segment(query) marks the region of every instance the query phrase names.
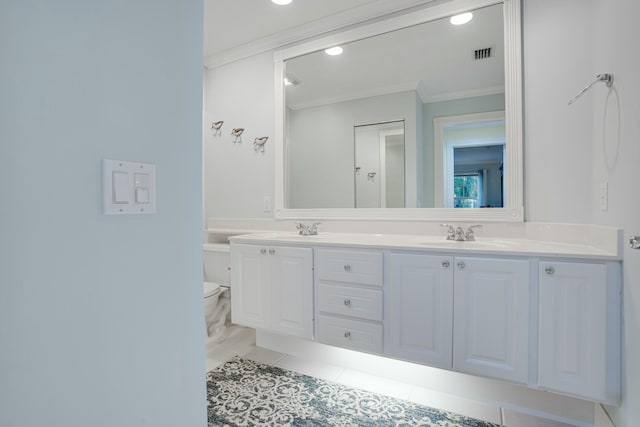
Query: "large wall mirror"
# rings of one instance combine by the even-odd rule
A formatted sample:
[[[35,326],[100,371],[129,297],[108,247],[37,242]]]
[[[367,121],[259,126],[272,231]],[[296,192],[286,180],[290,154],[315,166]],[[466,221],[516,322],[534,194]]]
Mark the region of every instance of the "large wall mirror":
[[[286,49],[275,54],[276,102],[275,174],[276,218],[343,218],[523,221],[520,0],[453,0]],[[471,11],[471,21],[455,26],[450,17]],[[329,55],[325,50],[338,46],[342,52],[338,55]]]

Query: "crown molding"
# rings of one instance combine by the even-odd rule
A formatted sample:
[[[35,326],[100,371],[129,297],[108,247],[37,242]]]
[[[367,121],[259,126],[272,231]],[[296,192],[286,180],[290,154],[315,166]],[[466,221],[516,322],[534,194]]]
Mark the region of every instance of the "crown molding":
[[[355,92],[348,92],[338,96],[315,99],[310,101],[293,104],[288,104],[287,107],[293,110],[296,110],[349,101],[360,99],[411,91],[416,91],[419,82],[408,82],[406,83],[401,83],[389,86],[373,88]]]
[[[204,57],[204,64],[208,70],[213,68],[255,55],[277,49],[298,42],[321,36],[334,31],[389,15],[395,14],[430,3],[436,2],[440,3],[443,1],[433,0],[376,0],[367,4],[352,8],[336,14],[280,32],[270,36]]]
[[[426,91],[423,85],[419,84],[417,90],[419,96],[423,103],[430,103],[448,101],[489,95],[502,94],[506,93],[503,85],[455,92],[451,92],[437,95],[429,95]]]

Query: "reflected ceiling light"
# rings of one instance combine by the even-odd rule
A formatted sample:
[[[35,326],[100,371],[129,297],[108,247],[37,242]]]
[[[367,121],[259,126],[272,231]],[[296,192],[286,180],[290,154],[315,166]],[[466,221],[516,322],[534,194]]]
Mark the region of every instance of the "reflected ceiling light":
[[[473,16],[474,15],[470,12],[466,12],[466,13],[459,14],[451,17],[450,19],[450,23],[454,25],[462,25],[467,23],[472,20]]]
[[[291,86],[295,87],[301,84],[301,81],[297,78],[291,74],[287,74],[284,78],[284,85],[287,86]]]
[[[325,50],[326,55],[335,56],[339,55],[343,53],[343,48],[339,46],[334,46],[336,47],[329,48]]]
[[[287,5],[291,3],[293,1],[291,0],[270,0],[274,3],[278,5]]]

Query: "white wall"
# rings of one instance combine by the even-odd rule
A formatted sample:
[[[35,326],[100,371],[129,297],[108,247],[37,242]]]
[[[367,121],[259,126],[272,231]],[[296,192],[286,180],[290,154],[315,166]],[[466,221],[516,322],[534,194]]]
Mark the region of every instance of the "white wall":
[[[9,0],[0,2],[0,276],[0,420],[1,426],[206,426],[201,249],[201,152],[202,0],[123,1],[67,0],[55,1]],[[157,215],[148,216],[102,216],[102,158],[143,161],[157,164]]]
[[[205,168],[204,175],[205,217],[228,217],[269,218],[274,215],[270,212],[264,212],[264,196],[273,198],[274,192],[273,148],[274,130],[274,65],[272,53],[265,53],[210,70],[205,72],[204,155]],[[264,153],[254,151],[253,146],[254,138],[268,136],[268,140],[264,147]],[[229,134],[233,128],[245,128],[242,138],[242,143],[233,143],[234,138]],[[211,128],[211,123],[220,120],[224,121],[220,136],[214,137]]]
[[[593,157],[592,150],[593,92],[588,92],[576,103],[570,107],[566,104],[575,94],[594,78],[593,69],[593,18],[591,12],[591,0],[523,0],[524,106],[525,217],[526,221],[585,223],[591,223],[591,199],[594,190],[591,185]]]
[[[593,94],[592,113],[592,155],[594,159],[594,166],[591,172],[592,180],[591,208],[594,222],[598,224],[613,225],[624,228],[624,237],[640,234],[640,198],[638,190],[640,155],[640,58],[637,51],[629,52],[629,46],[636,46],[640,36],[640,27],[637,22],[640,11],[640,3],[635,0],[593,0],[593,49],[594,55],[590,77],[606,72],[614,74],[617,99],[614,92],[607,100],[608,92],[602,84]],[[624,260],[623,372],[623,400],[621,408],[607,408],[618,427],[631,427],[637,425],[640,418],[640,317],[640,290],[637,285],[640,274],[640,251],[630,249],[625,243]],[[602,181],[608,182],[609,193],[608,210],[603,213],[600,209],[597,190]]]
[[[640,200],[637,189],[640,147],[640,57],[633,49],[640,37],[640,27],[636,22],[640,12],[640,4],[635,0],[575,0],[558,2],[553,0],[526,0],[524,5],[525,55],[525,156],[527,167],[525,195],[526,199],[527,219],[535,221],[572,222],[590,222],[624,228],[624,236],[640,233]],[[637,284],[640,273],[640,252],[630,249],[625,243],[623,271],[623,396],[621,408],[606,408],[618,427],[631,427],[637,425],[640,415],[640,295]],[[619,104],[614,93],[607,100],[609,91],[601,82],[569,108],[566,102],[600,73],[613,73]],[[600,211],[599,188],[602,181],[609,182],[608,211]]]

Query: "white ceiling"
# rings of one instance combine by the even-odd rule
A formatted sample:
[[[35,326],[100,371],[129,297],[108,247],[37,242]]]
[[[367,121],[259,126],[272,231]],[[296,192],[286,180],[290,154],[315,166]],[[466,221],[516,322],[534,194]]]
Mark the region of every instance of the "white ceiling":
[[[454,26],[445,18],[346,44],[342,55],[333,58],[321,51],[291,59],[286,62],[286,72],[302,83],[298,87],[286,87],[287,106],[296,109],[337,102],[357,98],[411,90],[416,90],[424,102],[431,102],[500,93],[504,92],[504,42],[501,4],[475,10],[473,21],[461,26]],[[488,47],[492,49],[491,59],[474,60],[474,50]]]
[[[372,92],[409,90],[408,85],[418,92],[423,100],[452,99],[451,94],[460,93],[465,97],[500,91],[504,81],[502,25],[501,6],[477,11],[477,17],[469,24],[454,28],[443,20],[353,43],[362,45],[355,50],[349,45],[345,46],[346,51],[341,57],[328,59],[320,55],[297,59],[286,67],[304,82],[300,87],[287,90],[287,105],[301,107],[305,104],[322,103],[336,97],[355,98],[358,94],[372,96]],[[278,6],[268,0],[205,0],[205,34],[204,47],[205,65],[210,68],[249,56],[296,43],[302,40],[326,34],[332,30],[429,3],[435,0],[294,0],[290,5]],[[473,49],[493,46],[495,58],[477,63],[472,60]]]
[[[371,3],[375,0],[294,0],[291,4],[284,6],[277,6],[269,0],[205,0],[204,49],[205,57],[288,30],[295,28],[367,3]]]
[[[391,13],[431,2],[435,0],[294,0],[291,4],[284,6],[276,5],[269,0],[204,0],[204,51],[205,65],[210,68],[238,59],[279,47],[307,38],[318,36],[332,30],[379,17]]]

